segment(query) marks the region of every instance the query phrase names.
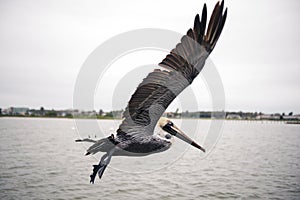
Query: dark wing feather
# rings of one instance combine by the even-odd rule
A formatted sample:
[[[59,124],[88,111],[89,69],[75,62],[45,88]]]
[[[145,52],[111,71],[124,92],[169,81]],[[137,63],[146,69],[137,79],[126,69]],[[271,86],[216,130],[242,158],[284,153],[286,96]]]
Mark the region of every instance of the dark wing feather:
[[[117,132],[118,136],[123,135],[130,136],[147,133],[152,134],[154,130],[156,123],[172,101],[190,84],[203,68],[205,61],[213,49],[221,33],[226,19],[227,9],[223,12],[224,3],[223,0],[221,4],[218,2],[215,7],[210,20],[206,34],[204,34],[205,32],[207,17],[207,12],[206,5],[204,5],[200,22],[199,15],[196,15],[193,29],[189,29],[186,36],[185,34],[181,39],[181,43],[177,44],[176,46],[159,65],[167,69],[168,70],[161,70],[157,69],[150,73],[147,76],[138,87],[132,96],[123,115],[124,119]]]

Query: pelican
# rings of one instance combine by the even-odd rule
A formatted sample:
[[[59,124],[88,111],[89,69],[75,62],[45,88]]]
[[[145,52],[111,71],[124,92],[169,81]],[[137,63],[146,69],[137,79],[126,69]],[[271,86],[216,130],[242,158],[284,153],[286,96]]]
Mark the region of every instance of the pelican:
[[[181,42],[165,57],[159,65],[163,69],[155,69],[144,78],[131,97],[123,114],[123,120],[116,132],[116,135],[112,134],[108,137],[98,140],[94,140],[90,138],[76,140],[76,142],[89,142],[94,143],[87,150],[86,155],[94,154],[100,152],[105,152],[98,165],[93,165],[93,171],[90,177],[90,183],[94,183],[97,173],[100,179],[113,156],[144,156],[165,151],[171,147],[174,136],[202,151],[205,152],[205,149],[184,133],[169,119],[162,116],[169,105],[186,87],[190,85],[205,65],[205,61],[213,50],[225,24],[227,13],[227,7],[223,13],[224,1],[216,3],[206,30],[207,12],[206,4],[204,4],[200,21],[199,13],[196,15],[193,28],[188,30],[186,35],[181,38]],[[154,129],[157,124],[163,131],[154,135]]]

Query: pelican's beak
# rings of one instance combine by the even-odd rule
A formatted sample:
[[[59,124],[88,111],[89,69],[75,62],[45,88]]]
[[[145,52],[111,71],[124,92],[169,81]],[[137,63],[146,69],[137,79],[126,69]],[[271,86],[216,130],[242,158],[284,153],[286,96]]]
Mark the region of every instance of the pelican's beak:
[[[201,151],[205,152],[205,149],[198,144],[189,137],[178,128],[174,125],[172,125],[166,124],[163,128],[163,130],[180,139],[201,150]]]

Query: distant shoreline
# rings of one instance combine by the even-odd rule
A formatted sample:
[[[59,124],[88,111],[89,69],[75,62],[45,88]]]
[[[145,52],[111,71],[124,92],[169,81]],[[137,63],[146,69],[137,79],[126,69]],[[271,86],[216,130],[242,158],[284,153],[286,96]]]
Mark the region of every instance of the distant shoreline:
[[[83,116],[77,117],[69,116],[65,117],[59,116],[31,116],[15,115],[0,115],[0,118],[6,118],[4,117],[11,118],[37,118],[54,119],[98,119],[109,120],[120,119],[121,121],[121,118],[105,117],[107,116],[100,117],[102,116],[92,117]]]
[[[40,107],[40,109],[34,109],[26,107],[8,107],[10,108],[0,109],[0,117],[22,117],[27,118],[33,117],[40,118],[66,118],[73,119],[71,118],[82,119],[97,119],[101,120],[122,119],[123,114],[125,110],[121,110],[103,111],[101,108],[99,111],[93,110],[66,109],[62,110],[46,109],[44,107]],[[300,121],[300,114],[296,114],[296,116],[293,112],[285,113],[274,113],[268,114],[260,112],[227,111],[188,111],[180,112],[178,107],[175,112],[165,112],[163,116],[173,119],[222,119],[238,121],[238,120],[255,121]]]
[[[2,115],[0,118],[28,118],[47,119],[84,119],[89,120],[93,119],[100,120],[122,120],[122,118],[117,118],[104,116],[90,117],[85,116],[75,117],[61,117],[55,116],[57,117],[41,116],[31,116],[13,115]],[[217,118],[174,118],[170,117],[170,119],[179,119],[198,120],[217,120],[236,121],[244,121],[263,122],[278,122],[288,124],[299,124],[300,126],[300,120],[294,120],[274,119],[237,119]]]

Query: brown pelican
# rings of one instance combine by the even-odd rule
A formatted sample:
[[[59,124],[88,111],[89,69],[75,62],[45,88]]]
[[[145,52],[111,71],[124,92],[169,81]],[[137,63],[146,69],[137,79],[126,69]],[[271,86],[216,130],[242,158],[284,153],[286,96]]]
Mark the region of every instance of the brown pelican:
[[[224,26],[227,14],[227,7],[223,14],[224,1],[217,3],[211,16],[206,33],[207,9],[205,3],[202,12],[201,21],[198,14],[196,15],[193,29],[189,29],[186,35],[183,36],[180,43],[173,49],[159,65],[165,70],[156,69],[147,76],[137,88],[129,101],[127,106],[123,114],[123,120],[117,131],[116,135],[112,135],[97,141],[89,138],[76,140],[76,142],[90,142],[95,143],[87,149],[86,155],[93,154],[100,152],[105,152],[98,165],[94,165],[93,172],[90,176],[90,182],[93,183],[98,172],[100,180],[113,155],[114,156],[143,156],[164,151],[170,148],[174,136],[205,152],[206,150],[186,135],[167,118],[161,117],[169,105],[186,87],[190,85],[203,68],[205,61],[214,48]],[[164,133],[154,134],[154,129],[157,123]]]

